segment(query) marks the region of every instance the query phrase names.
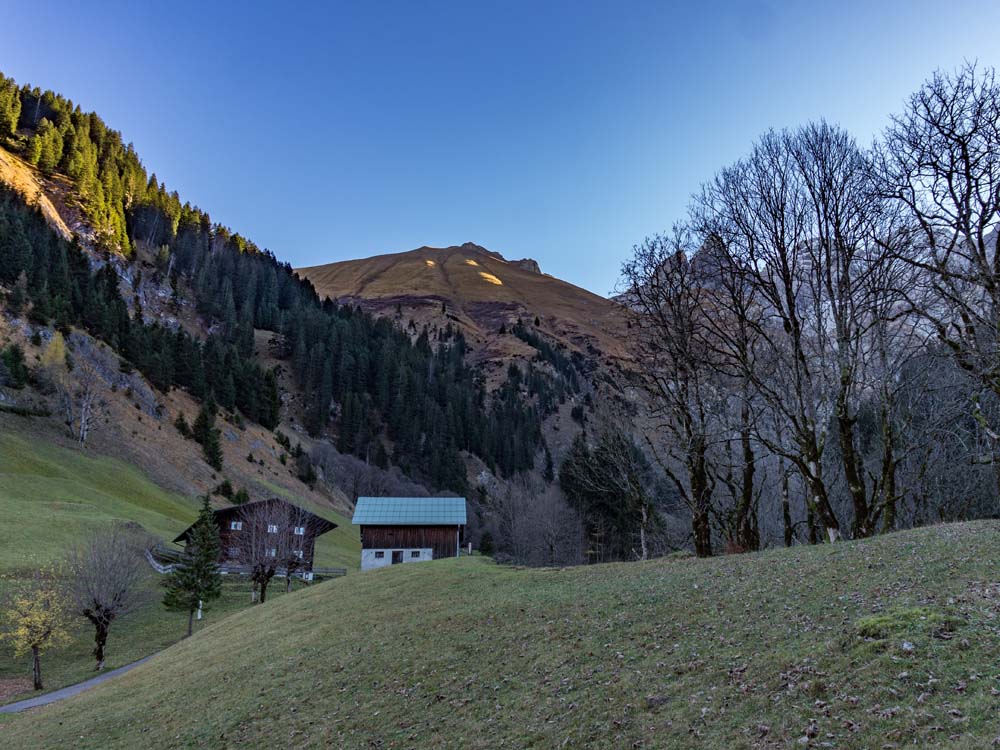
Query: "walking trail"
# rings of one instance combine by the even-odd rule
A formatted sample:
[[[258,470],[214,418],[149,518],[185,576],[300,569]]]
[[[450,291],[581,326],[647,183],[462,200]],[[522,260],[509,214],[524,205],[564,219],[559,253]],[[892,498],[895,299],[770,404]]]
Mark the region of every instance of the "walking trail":
[[[88,680],[32,698],[0,706],[0,713],[15,713],[28,709],[49,704],[75,695],[126,672],[147,661],[156,654],[152,654],[139,660],[119,668],[101,674]]]

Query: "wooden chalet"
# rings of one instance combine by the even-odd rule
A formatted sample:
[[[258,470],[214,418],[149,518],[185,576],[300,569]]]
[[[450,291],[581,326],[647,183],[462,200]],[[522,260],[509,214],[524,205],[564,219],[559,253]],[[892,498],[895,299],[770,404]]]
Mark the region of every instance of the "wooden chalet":
[[[335,523],[280,498],[273,498],[214,510],[213,514],[220,535],[220,565],[237,567],[242,564],[245,553],[247,535],[255,534],[266,551],[272,555],[287,554],[293,555],[300,560],[299,570],[307,575],[313,568],[315,538],[337,527]],[[191,526],[173,540],[176,544],[186,542]],[[267,540],[273,537],[274,543],[269,545]]]
[[[465,497],[406,498],[398,497],[358,497],[352,523],[359,526],[362,546],[361,569],[366,570],[396,564],[427,561],[440,558],[458,556],[462,544],[467,518]]]

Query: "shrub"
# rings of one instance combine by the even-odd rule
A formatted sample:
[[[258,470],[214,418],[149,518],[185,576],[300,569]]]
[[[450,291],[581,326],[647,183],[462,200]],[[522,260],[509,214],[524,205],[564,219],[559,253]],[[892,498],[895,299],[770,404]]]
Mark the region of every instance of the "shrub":
[[[28,369],[26,364],[23,350],[18,344],[14,343],[9,345],[0,352],[0,360],[6,368],[5,384],[13,388],[18,389],[23,388],[27,382],[28,376]]]
[[[225,479],[213,490],[213,494],[227,498],[232,499],[234,495],[234,490],[231,482],[227,479]]]
[[[179,413],[177,418],[174,423],[175,426],[180,433],[186,438],[190,438],[192,435],[191,430],[183,413]]]
[[[493,537],[489,531],[484,531],[480,539],[478,547],[479,550],[483,555],[492,556],[495,550]]]

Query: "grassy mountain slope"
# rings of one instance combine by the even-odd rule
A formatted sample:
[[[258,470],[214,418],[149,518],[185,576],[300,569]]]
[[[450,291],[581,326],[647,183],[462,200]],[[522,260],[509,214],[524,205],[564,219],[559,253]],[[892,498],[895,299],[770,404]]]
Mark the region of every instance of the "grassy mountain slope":
[[[773,748],[795,746],[984,748],[997,736],[1000,644],[1000,589],[995,580],[1000,524],[981,522],[922,529],[865,541],[702,560],[680,559],[557,570],[518,570],[475,558],[398,567],[326,583],[219,622],[120,679],[61,704],[11,720],[1,733],[12,746],[101,748],[116,747],[544,747]]]
[[[23,418],[0,414],[0,551],[0,602],[9,589],[36,570],[56,567],[68,548],[114,520],[133,521],[166,542],[187,526],[197,515],[197,500],[190,495],[163,488],[128,460],[63,446],[45,430]],[[108,653],[108,669],[122,666],[175,643],[184,633],[186,614],[166,611],[162,604],[161,578],[150,569],[143,585],[144,600],[136,612],[113,626]],[[43,667],[46,689],[56,689],[92,676],[93,631],[83,619],[75,621],[70,644],[44,657]],[[316,561],[319,566],[343,566],[356,570],[359,556],[357,532],[348,519],[326,506],[295,495],[291,498],[341,525],[317,541]],[[30,656],[14,659],[7,645],[0,649],[0,703],[33,695],[30,679]],[[227,580],[222,600],[213,604],[200,626],[247,607],[249,586],[246,581]],[[270,486],[273,494],[288,494],[279,484]],[[272,587],[272,595],[280,595],[283,582]]]
[[[66,548],[114,520],[139,522],[144,529],[168,542],[194,520],[197,514],[197,499],[191,496],[164,489],[130,463],[117,458],[66,448],[42,438],[36,433],[19,432],[9,428],[18,418],[4,417],[0,424],[0,513],[5,521],[0,526],[0,572],[14,574],[47,566],[62,558]],[[356,529],[350,525],[350,519],[327,506],[288,492],[278,484],[270,484],[271,494],[283,496],[334,521],[339,527],[317,540],[316,565],[357,568],[360,545]]]
[[[57,566],[68,548],[115,520],[134,521],[167,543],[197,517],[198,503],[193,496],[162,487],[138,468],[138,462],[64,446],[48,432],[22,418],[0,413],[0,550],[0,602],[8,591],[36,570]],[[161,602],[160,577],[151,570],[143,588],[147,595],[137,611],[112,627],[107,667],[113,669],[160,650],[179,640],[184,632],[186,614],[166,611]],[[359,538],[349,519],[333,511],[329,505],[290,493],[275,483],[267,488],[274,494],[283,495],[340,525],[319,539],[316,546],[316,565],[358,568]],[[93,630],[82,620],[77,620],[67,646],[44,656],[43,671],[46,689],[56,689],[93,676]],[[6,644],[0,650],[0,704],[33,695],[30,678],[30,656],[15,659]],[[214,604],[199,627],[247,607],[250,586],[245,580],[227,580],[222,599]],[[278,582],[270,593],[279,596],[285,584]]]
[[[0,435],[0,515],[5,520],[0,526],[0,567],[4,572],[27,571],[51,565],[64,555],[66,548],[115,519],[136,521],[151,533],[166,539],[184,529],[198,515],[194,499],[162,489],[132,466],[119,460],[75,451],[42,441],[32,441],[12,431],[2,431]]]
[[[579,351],[616,358],[623,355],[620,336],[625,324],[616,303],[515,261],[511,262],[473,243],[445,248],[422,247],[416,250],[299,269],[298,273],[313,283],[321,297],[355,302],[378,313],[390,313],[399,305],[406,318],[411,317],[417,322],[458,323],[470,339],[486,347],[485,355],[501,356],[531,351],[514,338],[497,336],[500,327],[521,317],[539,317],[544,330],[555,339]],[[447,303],[447,313],[442,314],[441,302]]]

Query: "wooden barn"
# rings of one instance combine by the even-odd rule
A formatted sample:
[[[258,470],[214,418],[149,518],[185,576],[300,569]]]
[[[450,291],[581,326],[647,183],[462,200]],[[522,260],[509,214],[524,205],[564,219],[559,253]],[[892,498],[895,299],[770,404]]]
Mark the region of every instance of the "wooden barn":
[[[220,534],[220,564],[236,566],[247,564],[247,560],[260,557],[291,558],[300,571],[307,573],[313,569],[315,539],[338,525],[280,498],[273,498],[214,510],[213,515]],[[185,542],[192,527],[188,528],[174,539],[175,544]]]
[[[458,556],[462,543],[467,518],[465,497],[406,498],[396,497],[358,497],[352,524],[359,526],[362,546],[361,569],[366,570],[396,564],[427,561],[440,558]]]

